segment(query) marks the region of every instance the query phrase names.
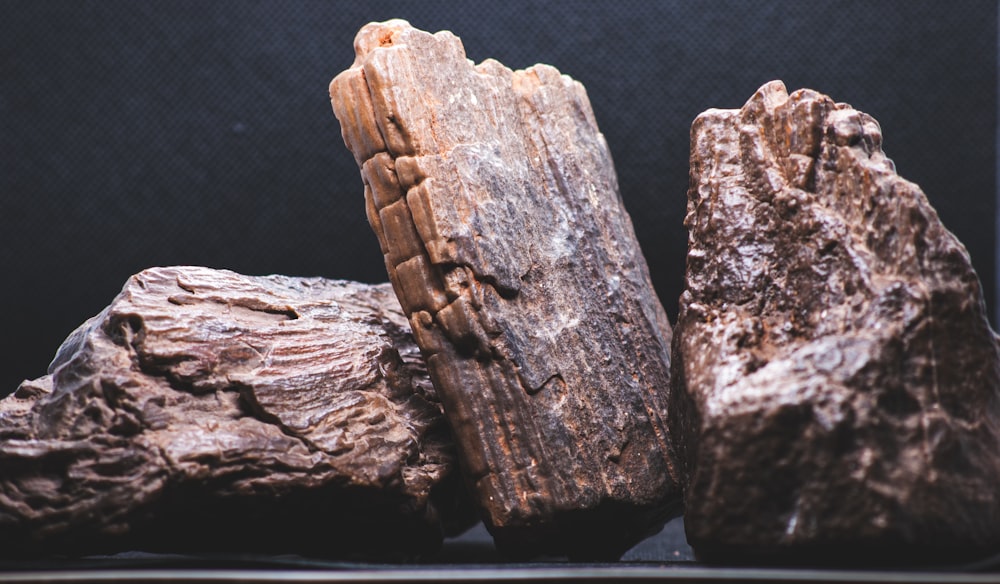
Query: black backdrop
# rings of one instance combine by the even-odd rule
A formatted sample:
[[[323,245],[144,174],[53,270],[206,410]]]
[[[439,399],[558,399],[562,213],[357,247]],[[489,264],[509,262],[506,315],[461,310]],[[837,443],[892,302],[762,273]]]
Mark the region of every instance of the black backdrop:
[[[60,342],[73,328],[108,304],[130,274],[152,265],[197,264],[254,274],[279,273],[381,281],[385,278],[375,239],[365,222],[359,175],[328,104],[327,82],[353,61],[352,35],[367,21],[401,17],[428,30],[450,29],[463,39],[471,60],[493,57],[514,68],[547,62],[585,83],[616,162],[622,191],[664,306],[674,316],[682,279],[685,237],[683,229],[690,121],[705,108],[740,106],[761,84],[780,77],[791,89],[810,86],[873,115],[882,123],[886,150],[901,174],[923,186],[945,222],[968,246],[993,309],[997,91],[997,3],[992,0],[699,1],[532,2],[244,1],[0,1],[0,254],[3,278],[0,287],[0,395],[13,389],[21,379],[41,375]]]

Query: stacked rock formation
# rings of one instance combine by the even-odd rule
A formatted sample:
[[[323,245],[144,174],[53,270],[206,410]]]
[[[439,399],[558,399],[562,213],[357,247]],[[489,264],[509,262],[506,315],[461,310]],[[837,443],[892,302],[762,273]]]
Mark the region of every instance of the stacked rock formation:
[[[308,278],[242,276],[231,272],[189,267],[149,269],[131,278],[109,307],[75,331],[61,347],[46,377],[24,383],[0,404],[0,538],[5,555],[81,553],[122,550],[295,552],[329,556],[404,558],[432,551],[441,543],[443,527],[465,528],[474,514],[463,506],[452,443],[424,366],[390,287]]]
[[[807,89],[788,95],[780,81],[763,86],[740,110],[709,110],[697,118],[692,127],[691,180],[685,224],[689,230],[686,282],[675,332],[671,434],[682,464],[686,494],[685,522],[690,543],[702,558],[730,561],[942,561],[994,551],[1000,543],[1000,427],[1000,361],[996,337],[988,325],[981,290],[965,249],[943,226],[917,186],[900,178],[882,151],[880,128],[873,118]]]
[[[356,38],[357,61],[331,83],[332,102],[347,144],[361,167],[368,217],[383,249],[388,274],[426,359],[454,433],[467,478],[499,547],[513,555],[565,554],[588,559],[615,557],[660,526],[677,510],[678,497],[672,473],[666,429],[670,327],[650,283],[646,266],[620,198],[612,160],[581,85],[546,65],[513,72],[492,59],[476,66],[466,59],[460,40],[447,32],[428,34],[398,20],[364,27]]]

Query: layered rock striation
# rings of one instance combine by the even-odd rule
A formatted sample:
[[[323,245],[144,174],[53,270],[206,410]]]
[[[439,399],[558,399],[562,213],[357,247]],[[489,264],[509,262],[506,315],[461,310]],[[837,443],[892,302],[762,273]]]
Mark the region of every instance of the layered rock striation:
[[[78,554],[124,550],[287,553],[388,559],[413,557],[437,549],[444,531],[467,526],[474,513],[464,505],[452,442],[424,365],[390,286],[282,276],[254,277],[204,268],[152,268],[132,277],[108,308],[76,330],[59,349],[47,376],[23,384],[0,404],[0,539],[4,555]]]
[[[460,40],[447,31],[431,35],[398,20],[365,26],[356,37],[356,63],[331,82],[331,99],[346,142],[361,168],[368,218],[380,242],[390,280],[409,319],[454,432],[467,478],[499,547],[512,555],[567,554],[583,558],[614,557],[659,527],[677,508],[678,498],[669,451],[666,424],[670,327],[649,280],[646,264],[621,200],[611,157],[582,86],[548,65],[515,72],[490,59],[476,66],[467,60]]]

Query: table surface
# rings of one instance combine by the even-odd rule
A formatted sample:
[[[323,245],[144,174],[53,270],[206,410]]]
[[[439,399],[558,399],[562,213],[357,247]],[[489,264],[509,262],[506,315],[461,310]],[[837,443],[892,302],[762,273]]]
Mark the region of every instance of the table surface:
[[[653,582],[813,582],[834,583],[964,582],[971,583],[1000,582],[1000,561],[988,561],[975,565],[869,570],[707,566],[697,563],[684,537],[682,520],[678,519],[667,524],[663,531],[629,550],[618,563],[572,563],[557,559],[520,563],[505,562],[497,553],[488,532],[480,525],[460,536],[446,541],[440,553],[423,563],[407,564],[383,564],[320,560],[296,556],[155,554],[131,551],[112,555],[70,559],[28,560],[0,560],[0,582],[422,582],[609,582],[630,581]]]

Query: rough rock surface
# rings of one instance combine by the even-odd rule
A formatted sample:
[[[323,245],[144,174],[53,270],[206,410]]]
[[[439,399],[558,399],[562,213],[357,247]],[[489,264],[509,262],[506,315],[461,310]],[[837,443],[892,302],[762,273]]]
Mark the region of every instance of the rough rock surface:
[[[441,540],[441,520],[460,524],[475,512],[461,512],[461,486],[451,440],[421,358],[390,287],[312,278],[252,277],[198,267],[153,268],[132,277],[109,307],[76,330],[59,350],[47,376],[23,384],[0,404],[0,542],[3,555],[79,553],[128,550],[264,552],[403,557],[435,549]]]
[[[499,548],[513,555],[566,554],[582,558],[615,557],[663,523],[678,505],[664,421],[668,388],[670,327],[649,281],[646,264],[619,195],[613,163],[582,86],[547,65],[513,72],[492,59],[475,66],[467,60],[460,40],[447,31],[431,35],[398,20],[365,26],[356,37],[356,63],[331,82],[331,99],[346,142],[362,170],[368,216],[384,253],[388,273],[424,355],[456,438],[465,471]]]
[[[880,127],[871,117],[807,89],[788,95],[779,81],[761,88],[740,110],[709,110],[697,118],[692,127],[691,180],[685,224],[689,230],[686,284],[675,329],[671,425],[686,479],[686,531],[699,557],[725,561],[938,561],[983,553],[1000,545],[998,406],[1000,375],[997,341],[987,322],[979,283],[963,246],[944,228],[919,187],[899,177],[882,151]]]

